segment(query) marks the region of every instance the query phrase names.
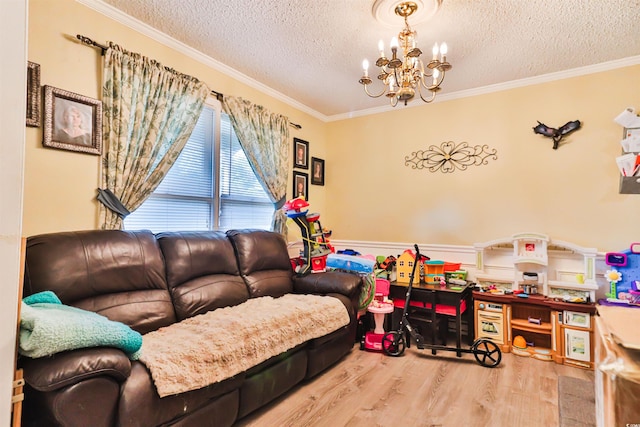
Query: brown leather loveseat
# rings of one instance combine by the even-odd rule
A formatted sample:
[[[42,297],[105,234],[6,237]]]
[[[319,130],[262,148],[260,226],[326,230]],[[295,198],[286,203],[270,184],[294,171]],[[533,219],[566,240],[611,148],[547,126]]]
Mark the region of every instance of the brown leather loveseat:
[[[228,426],[304,381],[313,377],[339,360],[353,348],[356,332],[358,299],[361,289],[360,277],[346,273],[330,272],[297,277],[292,271],[285,241],[279,234],[256,230],[238,230],[226,232],[166,232],[155,235],[148,231],[115,231],[94,230],[37,235],[27,239],[24,297],[43,291],[53,291],[64,304],[95,312],[130,326],[134,330],[144,334],[209,311],[241,304],[249,299],[264,296],[279,297],[289,293],[327,295],[339,299],[349,311],[349,324],[327,335],[307,341],[232,377],[192,391],[160,398],[147,367],[139,361],[132,361],[119,348],[99,347],[71,350],[40,358],[19,357],[26,382],[22,424],[29,426]],[[228,340],[233,340],[233,330],[228,330]]]

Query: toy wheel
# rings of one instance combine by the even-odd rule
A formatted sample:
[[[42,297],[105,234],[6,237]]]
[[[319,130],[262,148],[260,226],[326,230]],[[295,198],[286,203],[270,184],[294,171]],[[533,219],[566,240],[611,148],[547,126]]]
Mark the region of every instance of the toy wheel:
[[[488,367],[497,367],[501,361],[502,356],[500,348],[493,341],[482,338],[475,341],[472,346],[472,351],[477,362],[483,366]]]
[[[384,351],[387,355],[394,356],[399,356],[403,354],[405,350],[406,346],[404,335],[394,331],[395,332],[390,332],[384,335],[382,339],[382,347]]]

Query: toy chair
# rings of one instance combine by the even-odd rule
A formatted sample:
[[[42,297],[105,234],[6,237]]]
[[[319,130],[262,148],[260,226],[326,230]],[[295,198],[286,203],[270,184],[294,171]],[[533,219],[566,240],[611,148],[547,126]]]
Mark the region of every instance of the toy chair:
[[[416,325],[425,339],[427,337],[432,344],[436,344],[436,337],[440,341],[442,345],[446,345],[448,328],[448,318],[440,313],[444,307],[450,308],[450,306],[444,306],[436,303],[436,292],[426,293],[424,300],[411,300],[406,310],[406,314],[410,321]],[[394,306],[393,323],[395,325],[399,322],[399,318],[405,309],[405,301],[395,297],[393,301]],[[455,316],[455,307],[453,307],[453,312]]]

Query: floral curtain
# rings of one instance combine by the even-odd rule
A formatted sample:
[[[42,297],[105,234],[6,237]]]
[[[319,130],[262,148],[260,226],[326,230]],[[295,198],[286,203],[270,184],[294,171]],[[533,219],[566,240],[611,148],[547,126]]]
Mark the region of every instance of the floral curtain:
[[[258,179],[274,204],[275,211],[272,222],[272,230],[286,235],[286,216],[281,209],[286,201],[286,194],[288,163],[290,146],[289,141],[289,121],[287,117],[269,112],[263,107],[240,98],[224,96],[224,109],[230,117],[231,121],[240,143]]]
[[[139,54],[128,52],[111,43],[105,54],[103,80],[103,139],[105,147],[102,158],[102,189],[98,189],[103,200],[105,193],[111,193],[113,200],[125,208],[113,210],[103,203],[100,204],[100,219],[102,229],[122,229],[122,220],[128,211],[135,211],[157,187],[177,158],[187,141],[201,113],[205,99],[210,91],[205,84],[192,77],[177,72]]]

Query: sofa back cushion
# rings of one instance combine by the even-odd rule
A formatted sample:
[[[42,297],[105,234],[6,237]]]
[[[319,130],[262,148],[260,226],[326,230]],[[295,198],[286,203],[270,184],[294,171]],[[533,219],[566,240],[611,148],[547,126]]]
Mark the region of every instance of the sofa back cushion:
[[[90,230],[86,231],[52,233],[34,236],[27,238],[25,268],[24,296],[47,290],[53,291],[63,303],[99,313],[112,320],[125,323],[142,334],[176,322],[175,314],[165,278],[165,268],[161,252],[154,235],[148,231]]]
[[[243,279],[240,277],[233,247],[224,232],[208,231],[200,232],[168,232],[160,233],[156,236],[165,259],[167,281],[174,303],[176,314],[179,320],[222,307],[240,304],[248,299],[249,293]]]
[[[231,230],[226,233],[233,245],[238,263],[239,271],[246,283],[251,297],[271,296],[278,297],[293,291],[293,284],[292,280],[293,274],[285,240],[279,233],[261,230],[247,230]]]

